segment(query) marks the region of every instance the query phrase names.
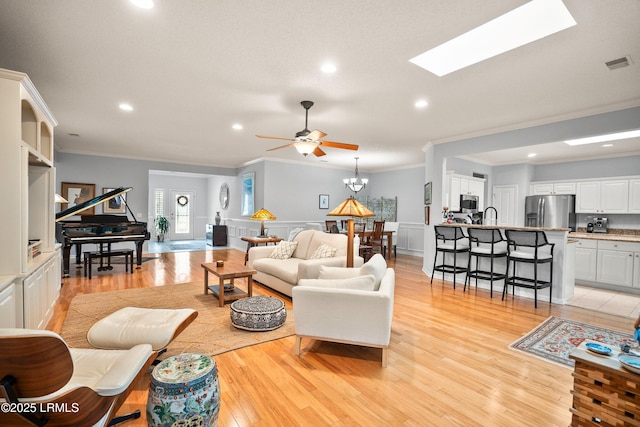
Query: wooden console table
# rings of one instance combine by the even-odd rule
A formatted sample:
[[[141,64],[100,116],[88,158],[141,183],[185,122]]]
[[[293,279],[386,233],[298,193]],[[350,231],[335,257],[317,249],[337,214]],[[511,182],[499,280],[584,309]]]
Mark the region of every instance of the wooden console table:
[[[618,426],[640,426],[640,375],[631,372],[622,367],[618,359],[619,349],[611,346],[613,355],[609,356],[603,356],[590,352],[584,345],[589,341],[585,341],[568,356],[575,361],[573,397],[571,426],[591,426],[595,425]]]
[[[245,266],[248,260],[248,255],[250,248],[262,244],[266,245],[269,243],[276,243],[281,241],[284,239],[277,237],[242,237],[241,240],[247,242],[247,248],[245,256]]]

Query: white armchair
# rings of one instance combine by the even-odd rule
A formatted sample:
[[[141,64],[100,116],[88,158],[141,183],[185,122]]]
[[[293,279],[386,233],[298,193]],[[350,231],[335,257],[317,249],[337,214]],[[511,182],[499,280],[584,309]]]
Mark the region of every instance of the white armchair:
[[[395,273],[393,269],[387,267],[385,260],[380,254],[376,254],[360,268],[321,267],[318,279],[302,279],[293,290],[293,304],[296,339],[296,354],[300,355],[302,338],[306,338],[380,348],[382,349],[382,367],[387,366],[394,301]]]

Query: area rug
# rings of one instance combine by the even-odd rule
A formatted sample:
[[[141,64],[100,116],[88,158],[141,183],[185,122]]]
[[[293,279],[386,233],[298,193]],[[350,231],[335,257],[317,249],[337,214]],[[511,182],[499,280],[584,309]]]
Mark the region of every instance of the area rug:
[[[202,282],[155,287],[78,295],[72,300],[60,333],[70,347],[83,348],[91,348],[86,338],[87,331],[97,321],[121,308],[129,306],[148,308],[192,308],[198,311],[198,316],[169,346],[163,358],[173,355],[188,352],[214,355],[261,343],[295,335],[292,310],[287,310],[287,319],[283,326],[273,331],[253,332],[237,329],[230,322],[230,302],[223,307],[218,307],[218,301],[211,293],[204,295]],[[254,288],[254,295],[261,294]]]
[[[557,364],[572,368],[576,362],[568,357],[571,351],[587,339],[607,344],[617,349],[621,343],[634,344],[633,336],[630,334],[612,330],[551,316],[522,338],[512,343],[509,347]]]

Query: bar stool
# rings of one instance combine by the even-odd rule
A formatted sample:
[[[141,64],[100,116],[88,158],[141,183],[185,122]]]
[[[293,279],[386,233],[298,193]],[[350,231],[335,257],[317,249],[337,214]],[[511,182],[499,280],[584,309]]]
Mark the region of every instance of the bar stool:
[[[443,281],[445,272],[453,274],[453,287],[455,290],[456,282],[456,274],[466,272],[468,267],[461,267],[457,265],[457,258],[458,254],[469,253],[469,239],[465,236],[461,227],[457,226],[434,226],[436,242],[436,247],[433,270],[431,278],[431,284],[436,271],[442,271]],[[453,264],[446,264],[446,254],[453,254]],[[442,253],[442,264],[437,264],[438,252]]]
[[[543,231],[517,230],[506,230],[506,235],[508,244],[507,267],[507,276],[503,290],[502,299],[504,301],[505,294],[509,285],[512,285],[514,295],[516,286],[534,290],[534,305],[537,309],[537,299],[538,289],[549,288],[550,300],[551,305],[552,297],[553,259],[553,252],[555,244],[548,242],[546,235]],[[522,263],[533,264],[533,278],[528,277],[518,276],[516,270],[517,263]],[[538,266],[542,264],[549,264],[549,280],[539,280]],[[511,276],[509,273],[511,263],[513,263],[513,273]]]
[[[477,287],[478,279],[490,281],[490,296],[493,297],[493,284],[494,280],[502,280],[506,278],[506,273],[498,273],[494,271],[494,260],[497,258],[507,258],[507,244],[499,229],[495,228],[468,228],[468,232],[470,243],[470,248],[469,259],[467,269],[467,276],[465,282],[464,291],[466,291],[467,283],[471,286],[471,278],[475,278],[476,289]],[[483,270],[479,268],[479,263],[481,258],[488,258],[490,262],[490,266],[489,270]],[[475,269],[471,271],[471,265],[472,257],[475,257]]]

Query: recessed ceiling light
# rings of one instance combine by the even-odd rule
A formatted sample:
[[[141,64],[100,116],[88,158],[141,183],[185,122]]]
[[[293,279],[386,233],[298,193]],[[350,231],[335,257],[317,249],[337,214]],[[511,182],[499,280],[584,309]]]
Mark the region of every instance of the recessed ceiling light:
[[[443,76],[450,73],[545,37],[575,25],[575,21],[561,0],[533,0],[507,13],[415,57],[409,61],[439,76]]]
[[[532,158],[537,156],[537,154],[535,153],[529,153],[527,156],[528,158]]]
[[[243,128],[242,124],[236,123],[232,125],[232,128],[235,130],[242,130]]]
[[[332,73],[336,72],[337,69],[335,65],[330,63],[329,63],[322,65],[321,70],[322,72],[327,73]]]
[[[130,0],[131,3],[137,7],[144,9],[150,9],[154,7],[154,5],[153,0]]]
[[[416,108],[424,108],[428,106],[428,102],[426,100],[422,99],[421,99],[417,101],[416,100],[415,104],[414,104]]]
[[[120,103],[119,106],[120,109],[124,111],[133,111],[133,107],[130,104],[126,103]]]
[[[617,133],[607,134],[590,137],[576,139],[570,140],[563,141],[570,146],[588,144],[611,141],[640,137],[640,129],[638,130],[621,132]]]
[[[615,144],[611,144],[610,143],[606,144],[603,144],[602,147],[611,147]]]

